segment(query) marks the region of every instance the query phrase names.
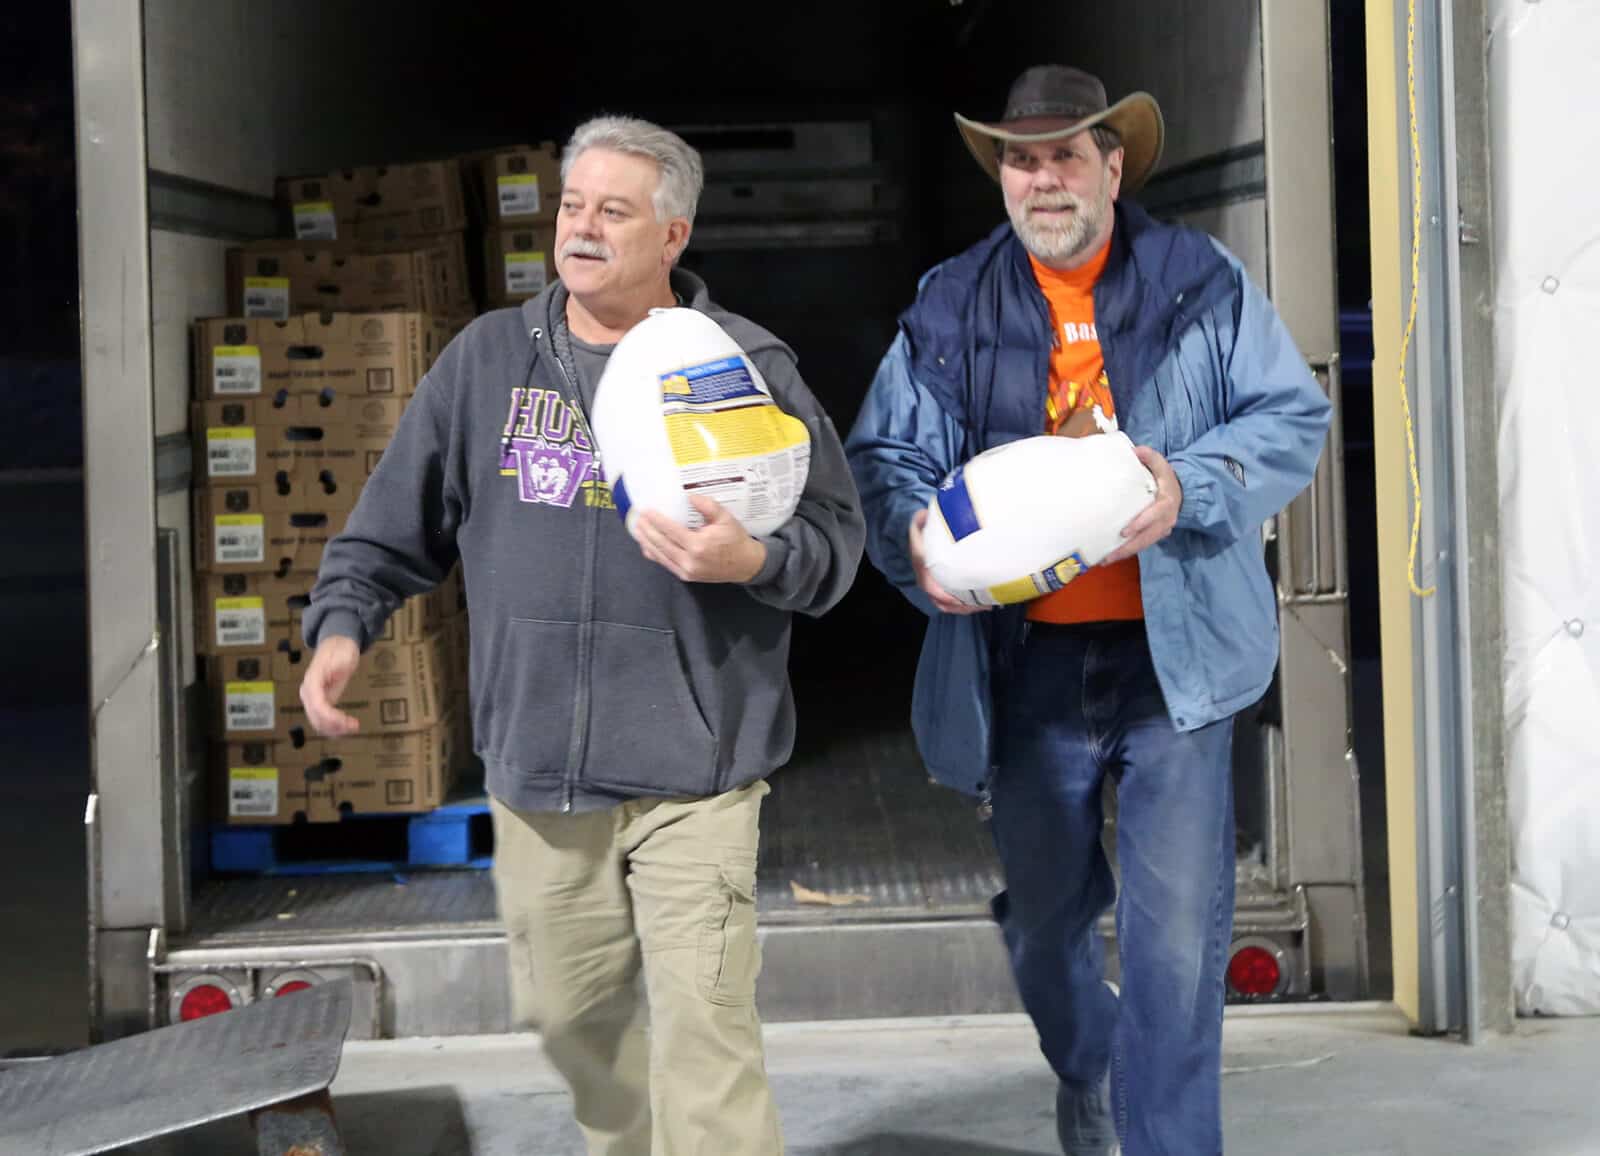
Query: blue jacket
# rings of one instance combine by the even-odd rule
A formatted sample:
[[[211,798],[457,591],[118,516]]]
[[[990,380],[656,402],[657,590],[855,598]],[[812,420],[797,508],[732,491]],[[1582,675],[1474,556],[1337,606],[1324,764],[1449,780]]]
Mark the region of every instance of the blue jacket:
[[[1279,656],[1276,599],[1265,566],[1260,527],[1309,484],[1325,440],[1331,407],[1271,304],[1231,254],[1201,232],[1156,222],[1133,203],[1119,202],[1108,263],[1094,290],[1096,325],[1119,425],[1136,444],[1149,445],[1168,458],[1183,488],[1182,506],[1172,535],[1138,555],[1146,625],[1154,664],[1174,726],[1186,732],[1228,717],[1263,696]],[[968,793],[981,794],[991,769],[992,689],[1014,654],[1026,616],[1020,606],[969,616],[939,614],[916,586],[908,551],[909,522],[951,470],[984,449],[1042,433],[1052,337],[1048,306],[1010,224],[928,273],[876,375],[845,448],[867,513],[869,559],[930,619],[916,675],[912,723],[921,754],[936,780]]]

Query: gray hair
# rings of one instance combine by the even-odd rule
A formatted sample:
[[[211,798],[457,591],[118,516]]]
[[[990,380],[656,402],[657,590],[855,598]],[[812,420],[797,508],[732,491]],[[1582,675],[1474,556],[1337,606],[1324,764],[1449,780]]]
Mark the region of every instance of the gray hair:
[[[562,158],[561,175],[564,183],[577,157],[591,148],[603,148],[653,160],[659,169],[659,181],[653,196],[653,206],[658,220],[665,221],[680,217],[687,219],[692,226],[704,181],[700,154],[677,134],[645,120],[623,116],[599,116],[579,125],[566,145]]]

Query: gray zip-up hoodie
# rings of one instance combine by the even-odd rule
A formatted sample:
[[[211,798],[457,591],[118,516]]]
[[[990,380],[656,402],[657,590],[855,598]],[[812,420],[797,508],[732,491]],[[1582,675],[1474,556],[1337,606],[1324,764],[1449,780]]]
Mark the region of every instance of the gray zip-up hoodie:
[[[328,545],[303,626],[308,646],[329,635],[349,636],[365,649],[404,599],[433,588],[460,557],[471,616],[471,693],[476,748],[486,766],[488,791],[506,804],[524,810],[590,810],[639,796],[697,797],[727,791],[765,776],[787,761],[794,739],[795,714],[787,667],[791,613],[822,614],[844,595],[853,581],[865,538],[860,504],[835,427],[799,376],[792,350],[761,327],[714,305],[697,276],[675,269],[671,281],[681,300],[716,320],[756,363],[782,410],[804,421],[812,435],[809,475],[795,518],[764,541],[767,564],[747,585],[686,583],[643,557],[615,509],[591,444],[565,334],[565,288],[558,282],[529,303],[480,316],[448,346],[423,381],[341,534]]]

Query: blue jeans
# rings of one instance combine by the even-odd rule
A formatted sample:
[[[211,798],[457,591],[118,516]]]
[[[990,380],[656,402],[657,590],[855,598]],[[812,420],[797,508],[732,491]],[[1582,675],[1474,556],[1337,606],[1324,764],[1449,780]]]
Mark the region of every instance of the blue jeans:
[[[999,699],[997,767],[992,780],[993,831],[1008,887],[994,903],[1021,996],[1066,1098],[1098,1095],[1109,1066],[1111,1112],[1126,1156],[1217,1156],[1222,1150],[1220,1114],[1221,1033],[1226,955],[1232,926],[1235,864],[1230,719],[1191,733],[1177,732],[1166,710],[1141,623],[1071,627],[1031,624]],[[1094,924],[1115,898],[1121,997],[1103,983],[1103,950]],[[1109,772],[1117,786],[1117,850],[1121,879],[1120,897],[1102,845],[1102,784]]]

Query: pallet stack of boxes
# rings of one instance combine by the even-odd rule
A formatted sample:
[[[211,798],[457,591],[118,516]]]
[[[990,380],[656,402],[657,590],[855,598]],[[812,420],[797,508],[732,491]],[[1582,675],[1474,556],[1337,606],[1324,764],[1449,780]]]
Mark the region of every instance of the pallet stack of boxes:
[[[485,299],[493,307],[515,305],[538,294],[555,278],[554,229],[561,196],[560,151],[553,142],[545,142],[537,147],[522,146],[500,150],[473,159],[470,170],[475,173],[474,199],[479,203],[485,224],[483,242]]]
[[[321,740],[308,724],[297,690],[312,655],[302,645],[300,622],[326,543],[339,533],[427,368],[477,310],[468,269],[466,196],[460,161],[353,170],[280,182],[279,192],[297,239],[250,243],[227,253],[229,317],[199,320],[194,327],[195,398],[191,422],[196,451],[195,529],[197,645],[206,667],[218,819],[232,825],[337,821],[348,814],[422,814],[442,804],[471,748],[467,731],[465,602],[458,569],[437,591],[403,605],[365,657],[340,706],[361,721],[358,736]]]

